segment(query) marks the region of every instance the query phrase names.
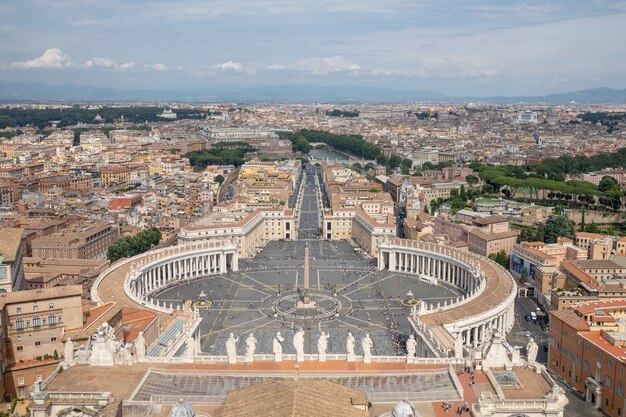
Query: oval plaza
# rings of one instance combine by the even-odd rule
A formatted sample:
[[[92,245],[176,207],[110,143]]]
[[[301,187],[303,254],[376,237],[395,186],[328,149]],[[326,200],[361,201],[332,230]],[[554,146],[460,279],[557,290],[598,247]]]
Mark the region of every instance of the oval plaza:
[[[280,411],[280,399],[300,397],[312,404],[298,415],[309,415],[312,407],[342,412],[336,415],[414,416],[452,399],[474,415],[504,417],[520,412],[533,417],[548,415],[561,417],[567,400],[541,364],[536,363],[537,345],[531,338],[526,347],[527,359],[521,359],[521,348],[503,342],[514,323],[515,282],[507,271],[487,258],[447,246],[397,238],[389,196],[340,167],[323,163],[321,169],[310,167],[297,175],[288,207],[270,208],[227,203],[213,214],[181,228],[177,244],[154,249],[116,263],[97,277],[90,294],[103,310],[116,303],[133,318],[147,312],[156,319],[130,341],[117,339],[120,333],[106,322],[98,322],[97,331],[85,336],[89,343],[77,347],[72,340],[65,341],[64,371],[36,386],[33,417],[47,417],[79,398],[83,407],[90,400],[99,407],[115,406],[113,398],[123,398],[123,414],[143,413],[179,402],[171,408],[170,417],[182,410],[191,417],[199,406],[202,415],[242,415],[240,411],[253,408],[261,415],[295,415],[293,410]],[[474,389],[474,369],[482,391],[477,399]]]

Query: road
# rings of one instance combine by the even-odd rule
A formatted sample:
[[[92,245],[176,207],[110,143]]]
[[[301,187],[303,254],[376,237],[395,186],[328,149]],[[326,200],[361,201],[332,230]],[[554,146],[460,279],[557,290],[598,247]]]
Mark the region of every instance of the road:
[[[537,361],[541,363],[547,363],[547,353],[544,349],[544,345],[548,344],[548,335],[547,331],[543,331],[539,325],[525,319],[526,315],[534,311],[536,312],[537,305],[532,298],[522,297],[518,297],[515,301],[515,323],[513,328],[507,336],[507,341],[513,346],[522,346],[522,353],[525,354],[525,347],[528,342],[528,338],[525,334],[529,332],[539,346]]]
[[[298,231],[298,239],[319,239],[321,234],[321,214],[319,210],[319,187],[316,181],[316,169],[309,164],[303,180],[304,184],[300,191],[302,194],[300,197],[299,218],[297,227]]]

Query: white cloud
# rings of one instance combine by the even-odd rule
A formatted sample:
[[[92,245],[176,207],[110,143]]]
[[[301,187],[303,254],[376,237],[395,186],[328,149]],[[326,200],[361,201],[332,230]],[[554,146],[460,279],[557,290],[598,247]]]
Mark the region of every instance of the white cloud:
[[[273,71],[278,71],[286,69],[287,68],[283,65],[277,64],[272,64],[274,65],[269,65],[265,67],[266,70]]]
[[[113,60],[109,58],[94,57],[85,62],[81,67],[88,68],[99,68],[115,70],[126,70],[131,69],[135,66],[133,62],[129,62],[118,64]]]
[[[152,69],[158,72],[165,72],[169,70],[169,69],[165,64],[161,63],[158,63],[151,66]]]
[[[30,60],[11,63],[11,67],[23,69],[44,68],[62,68],[74,66],[69,56],[64,54],[59,48],[49,48],[40,57]]]
[[[108,58],[101,58],[95,57],[85,62],[84,67],[91,68],[97,67],[108,68],[113,68],[117,65],[115,63],[112,59]]]
[[[333,56],[331,57],[313,57],[302,60],[291,66],[293,68],[305,72],[311,73],[315,75],[325,75],[337,72],[356,72],[360,70],[362,66],[355,64],[341,56]]]
[[[237,62],[229,61],[222,63],[211,66],[211,69],[223,71],[228,71],[241,72],[243,68],[241,64]]]

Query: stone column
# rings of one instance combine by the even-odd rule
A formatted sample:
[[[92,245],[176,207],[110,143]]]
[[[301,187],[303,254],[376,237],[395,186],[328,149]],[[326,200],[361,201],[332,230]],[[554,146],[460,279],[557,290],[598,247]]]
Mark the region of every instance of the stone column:
[[[233,271],[238,271],[238,254],[236,250],[234,250],[232,256],[232,267]]]

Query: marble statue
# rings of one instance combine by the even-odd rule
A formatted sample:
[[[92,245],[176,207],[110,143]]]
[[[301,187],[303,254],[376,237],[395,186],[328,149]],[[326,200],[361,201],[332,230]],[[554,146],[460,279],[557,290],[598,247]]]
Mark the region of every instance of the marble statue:
[[[64,350],[64,362],[70,364],[74,363],[74,343],[69,336],[66,342],[65,341]]]
[[[351,332],[348,332],[347,340],[346,341],[347,361],[351,362],[355,361],[355,339]]]
[[[107,322],[103,322],[101,326],[102,332],[104,333],[105,341],[105,345],[111,354],[112,357],[116,357],[115,356],[119,347],[115,336],[115,332],[112,326],[110,326]]]
[[[236,343],[238,342],[239,338],[235,338],[233,333],[230,333],[230,335],[225,344],[226,346],[226,350],[229,364],[235,364],[236,362],[236,355],[237,357],[236,348]]]
[[[33,394],[39,394],[41,391],[40,382],[36,380],[33,386]]]
[[[135,354],[137,358],[137,359],[141,359],[145,357],[146,349],[146,343],[142,331],[140,331],[134,342]]]
[[[538,351],[538,346],[536,342],[535,343],[534,338],[531,337],[528,342],[527,347],[526,345],[527,356],[527,360],[529,364],[534,364],[536,361],[536,359]]]
[[[318,348],[319,360],[321,362],[325,362],[326,360],[326,353],[328,345],[329,335],[328,333],[322,332],[318,340],[317,347]]]
[[[273,340],[273,352],[275,356],[275,362],[282,362],[282,355],[283,351],[282,347],[282,343],[284,339],[279,331],[278,331]]]
[[[108,323],[104,322],[96,333],[93,341],[92,342],[92,347],[89,364],[93,366],[114,366],[114,353],[116,348],[114,339],[111,346],[110,333]]]
[[[460,333],[458,333],[455,338],[455,342],[454,349],[455,358],[459,359],[464,357],[463,339],[463,335]]]
[[[133,358],[131,352],[131,345],[129,344],[125,344],[119,348],[116,359],[116,365],[132,365],[133,363]]]
[[[91,353],[90,349],[87,346],[83,345],[76,351],[75,358],[75,360],[77,364],[84,365],[86,365],[90,363],[90,359]]]
[[[406,343],[407,353],[407,362],[411,361],[415,358],[417,343],[415,339],[413,334],[412,333]]]
[[[366,363],[371,363],[371,350],[373,347],[373,342],[368,332],[365,337],[362,340],[362,346],[364,357],[363,362]]]
[[[293,345],[296,352],[296,361],[299,362],[304,362],[304,331],[303,329],[299,329],[295,334],[293,338]]]
[[[196,351],[196,342],[193,336],[193,334],[191,334],[187,337],[186,344],[186,348],[185,353],[186,357],[191,358],[195,357]]]
[[[251,332],[246,340],[246,348],[247,346],[245,357],[245,362],[253,362],[253,356],[255,352],[257,340]]]

